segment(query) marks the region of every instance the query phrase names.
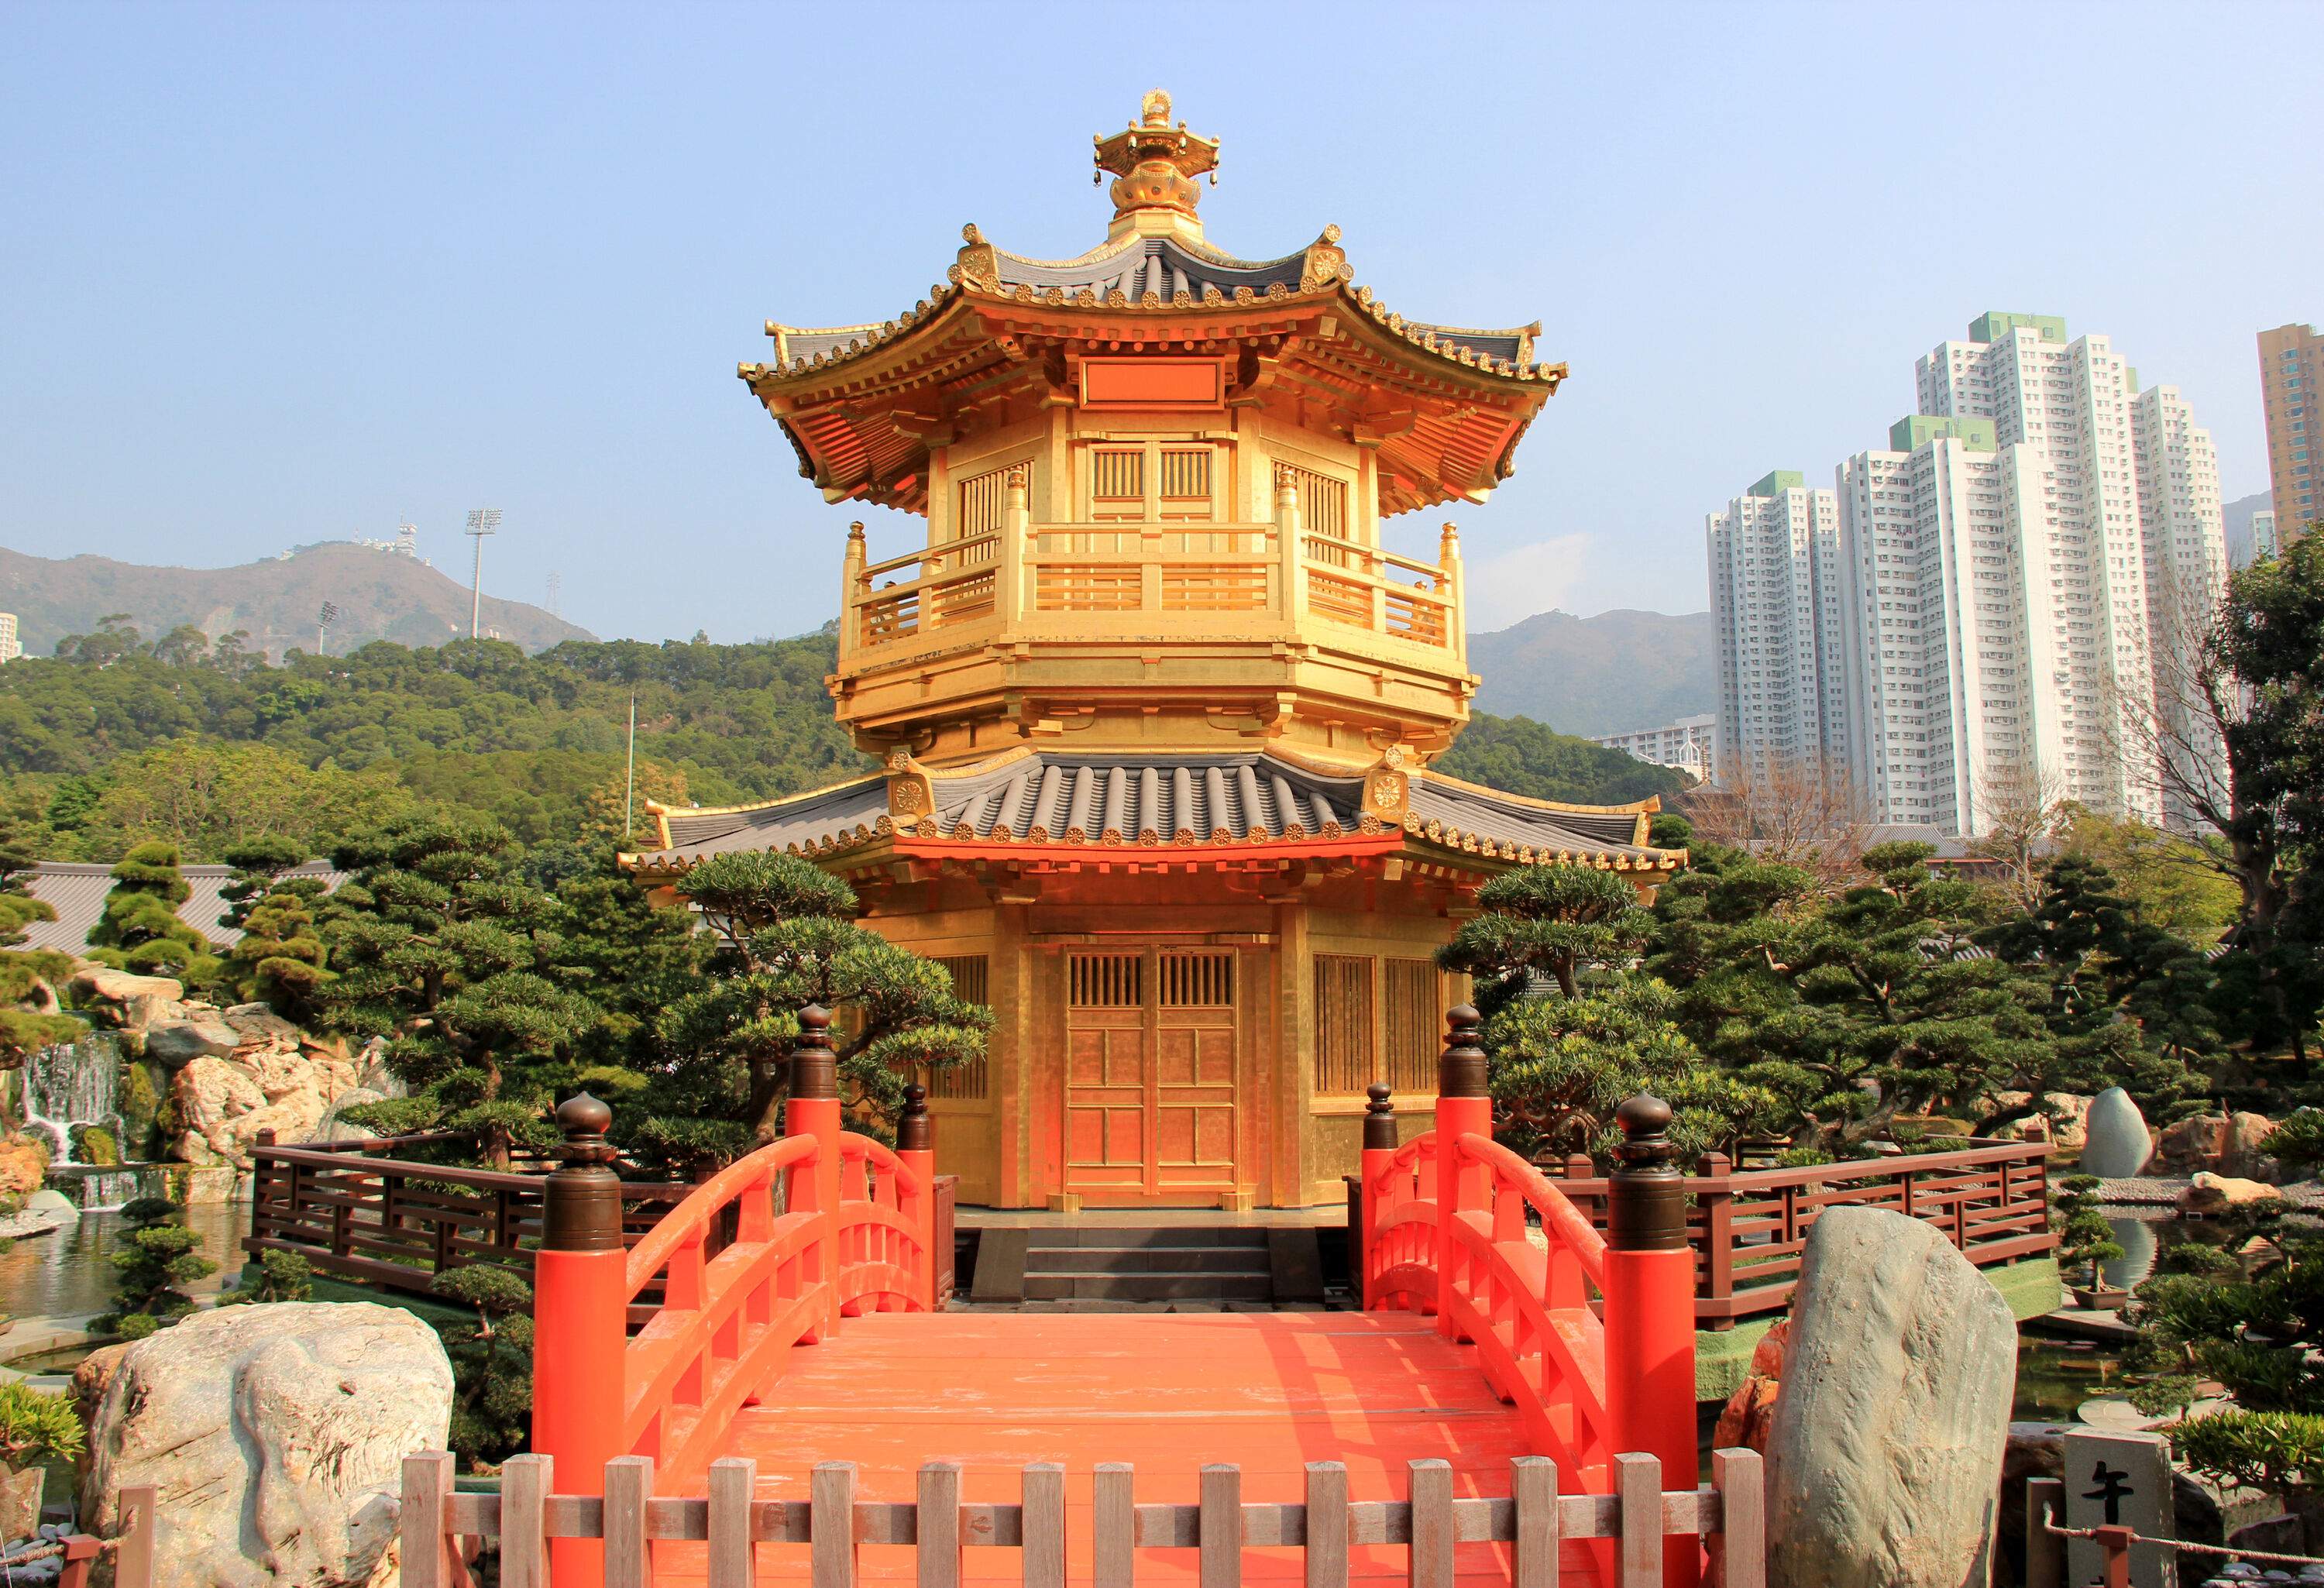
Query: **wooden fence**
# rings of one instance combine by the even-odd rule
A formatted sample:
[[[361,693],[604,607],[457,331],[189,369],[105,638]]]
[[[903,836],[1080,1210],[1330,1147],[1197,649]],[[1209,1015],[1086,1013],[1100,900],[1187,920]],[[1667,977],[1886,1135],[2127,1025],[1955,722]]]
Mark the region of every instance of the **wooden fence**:
[[[1093,1471],[1086,1551],[1091,1588],[1132,1588],[1140,1549],[1195,1549],[1202,1588],[1240,1588],[1246,1548],[1299,1550],[1306,1588],[1347,1588],[1351,1548],[1381,1546],[1408,1549],[1411,1588],[1455,1588],[1457,1545],[1508,1545],[1512,1588],[1554,1588],[1585,1575],[1605,1588],[1665,1588],[1666,1550],[1676,1577],[1692,1582],[1699,1549],[1726,1588],[1764,1588],[1764,1491],[1760,1457],[1747,1450],[1715,1452],[1710,1486],[1667,1493],[1653,1456],[1618,1455],[1611,1494],[1561,1494],[1556,1463],[1536,1456],[1511,1462],[1509,1499],[1455,1499],[1452,1468],[1440,1459],[1410,1462],[1407,1500],[1351,1500],[1346,1467],[1336,1461],[1307,1463],[1303,1503],[1247,1503],[1239,1467],[1205,1466],[1197,1504],[1139,1503],[1130,1463],[1102,1463]],[[404,1588],[466,1588],[469,1560],[486,1539],[497,1541],[500,1588],[548,1588],[550,1540],[601,1540],[605,1588],[651,1588],[658,1546],[698,1546],[707,1588],[755,1588],[761,1545],[807,1545],[807,1559],[781,1574],[822,1588],[858,1588],[860,1546],[913,1546],[918,1588],[959,1588],[967,1548],[1017,1549],[1026,1588],[1064,1588],[1068,1579],[1066,1471],[1054,1463],[1025,1466],[1018,1503],[964,1503],[959,1466],[935,1463],[919,1469],[913,1502],[862,1501],[853,1463],[816,1465],[806,1501],[756,1499],[754,1462],[727,1457],[710,1465],[706,1498],[657,1497],[652,1460],[625,1456],[605,1465],[602,1496],[556,1494],[549,1458],[521,1454],[506,1463],[499,1494],[455,1492],[453,1456],[431,1451],[406,1458],[403,1474],[401,1559]]]
[[[252,1149],[254,1190],[246,1251],[283,1251],[303,1257],[317,1272],[356,1283],[425,1294],[437,1273],[479,1262],[530,1270],[542,1229],[544,1175],[437,1166],[375,1155],[380,1151],[467,1140],[456,1133],[436,1133],[380,1141],[278,1145],[263,1135]],[[622,1238],[633,1246],[696,1187],[691,1183],[622,1182]],[[936,1185],[938,1295],[950,1295],[954,1281],[953,1237],[957,1177],[942,1176]],[[715,1256],[732,1230],[713,1231],[707,1251]]]
[[[1807,1233],[1824,1211],[1836,1206],[1877,1206],[1931,1223],[1979,1268],[2052,1253],[2057,1242],[2048,1224],[2047,1144],[2034,1142],[1981,1142],[1968,1149],[1794,1168],[1732,1171],[1723,1155],[1707,1155],[1686,1179],[1688,1241],[1695,1254],[1695,1313],[1698,1328],[1726,1330],[1742,1320],[1786,1309],[1796,1284]],[[1565,1177],[1553,1183],[1600,1229],[1607,1225],[1609,1183],[1585,1157],[1568,1159]]]

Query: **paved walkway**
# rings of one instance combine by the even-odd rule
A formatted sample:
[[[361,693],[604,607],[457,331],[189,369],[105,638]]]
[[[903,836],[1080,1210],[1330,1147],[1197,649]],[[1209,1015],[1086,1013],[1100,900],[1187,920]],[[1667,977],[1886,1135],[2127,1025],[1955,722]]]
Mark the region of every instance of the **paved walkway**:
[[[757,1459],[761,1497],[806,1500],[812,1466],[828,1459],[856,1463],[862,1500],[909,1500],[923,1462],[959,1462],[968,1502],[1015,1501],[1025,1463],[1055,1460],[1066,1465],[1069,1574],[1088,1580],[1092,1468],[1100,1462],[1132,1463],[1139,1502],[1194,1502],[1201,1466],[1218,1462],[1240,1466],[1245,1502],[1301,1500],[1307,1461],[1343,1461],[1354,1500],[1404,1499],[1409,1459],[1448,1460],[1461,1495],[1506,1496],[1509,1458],[1527,1453],[1518,1418],[1487,1390],[1471,1350],[1439,1340],[1429,1320],[1399,1314],[1037,1315],[876,1315],[847,1320],[835,1341],[794,1353],[791,1371],[738,1417],[728,1448]],[[1507,1582],[1506,1551],[1492,1546],[1462,1546],[1459,1563],[1464,1584]],[[1194,1581],[1194,1550],[1140,1550],[1139,1581]],[[909,1582],[914,1553],[905,1546],[865,1546],[861,1565],[866,1579]],[[1244,1574],[1252,1580],[1298,1581],[1297,1551],[1248,1550]],[[782,1581],[804,1580],[806,1546],[761,1545],[760,1572]],[[1352,1570],[1368,1579],[1406,1576],[1406,1550],[1359,1548]],[[1015,1550],[970,1549],[970,1576],[1016,1580]],[[664,1582],[699,1576],[698,1546],[663,1546],[656,1574]]]

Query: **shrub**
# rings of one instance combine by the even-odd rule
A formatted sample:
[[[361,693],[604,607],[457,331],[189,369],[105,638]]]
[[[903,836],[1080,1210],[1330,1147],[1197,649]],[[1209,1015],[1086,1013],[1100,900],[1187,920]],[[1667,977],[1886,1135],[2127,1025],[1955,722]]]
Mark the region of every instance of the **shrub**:
[[[530,1315],[532,1289],[522,1275],[493,1265],[476,1264],[438,1274],[430,1290],[476,1308],[475,1325],[438,1325],[456,1383],[448,1440],[454,1451],[477,1468],[493,1465],[523,1448],[529,1436],[532,1391],[533,1321]]]
[[[277,1251],[261,1251],[257,1263],[244,1266],[235,1288],[220,1296],[219,1306],[306,1301],[311,1297],[313,1269],[307,1259],[298,1254]]]
[[[2097,1289],[2103,1282],[2101,1264],[2122,1257],[2125,1250],[2112,1239],[2111,1229],[2099,1209],[2096,1193],[2100,1182],[2095,1176],[2072,1175],[2061,1181],[2059,1192],[2052,1196],[2052,1223],[2060,1239],[2058,1260],[2061,1272],[2086,1265],[2090,1288]]]
[[[2280,1494],[2295,1483],[2313,1487],[2324,1477],[2324,1416],[2302,1413],[2229,1410],[2180,1423],[2168,1431],[2179,1459],[2197,1473],[2224,1483],[2258,1488]]]
[[[217,1264],[199,1255],[200,1237],[181,1223],[182,1208],[173,1201],[151,1197],[134,1199],[121,1209],[126,1226],[108,1257],[119,1274],[115,1309],[92,1320],[92,1330],[134,1339],[152,1334],[193,1310],[197,1303],[183,1288],[217,1270]]]
[[[46,1458],[69,1462],[82,1454],[86,1436],[80,1417],[68,1397],[34,1390],[23,1383],[0,1384],[0,1462],[15,1470]]]

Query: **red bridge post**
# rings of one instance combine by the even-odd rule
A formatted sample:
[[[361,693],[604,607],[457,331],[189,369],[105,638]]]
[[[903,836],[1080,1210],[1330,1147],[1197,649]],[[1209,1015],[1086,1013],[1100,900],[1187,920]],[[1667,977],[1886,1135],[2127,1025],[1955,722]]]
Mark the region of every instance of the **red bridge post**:
[[[1354,1252],[1356,1285],[1360,1305],[1369,1309],[1376,1300],[1372,1287],[1373,1251],[1380,1208],[1376,1182],[1386,1171],[1397,1150],[1398,1131],[1393,1107],[1391,1088],[1386,1082],[1375,1082],[1367,1088],[1368,1103],[1362,1127],[1360,1185],[1358,1190],[1358,1250]]]
[[[827,1300],[823,1324],[805,1337],[811,1343],[829,1337],[837,1325],[841,1255],[836,1236],[841,1194],[841,1118],[830,1013],[820,1005],[810,1003],[798,1011],[800,1032],[793,1047],[789,1091],[785,1106],[785,1134],[815,1136],[818,1149],[813,1164],[791,1172],[788,1190],[787,1210],[819,1213],[821,1232],[804,1264],[807,1284],[822,1283]]]
[[[1609,1224],[1605,1256],[1603,1332],[1611,1454],[1648,1454],[1660,1460],[1665,1490],[1692,1491],[1698,1484],[1692,1258],[1686,1230],[1686,1183],[1666,1133],[1673,1110],[1663,1100],[1642,1094],[1622,1103],[1616,1116],[1624,1136],[1609,1184]],[[1692,1588],[1700,1562],[1690,1546],[1665,1549],[1664,1579],[1667,1588]]]
[[[544,1182],[544,1235],[534,1265],[534,1385],[531,1450],[550,1457],[558,1493],[602,1496],[605,1463],[628,1453],[619,1445],[625,1409],[626,1268],[619,1180],[610,1167],[614,1152],[604,1135],[613,1118],[606,1104],[584,1093],[562,1103],[555,1116],[564,1134],[563,1165]],[[560,1588],[597,1588],[603,1579],[603,1543],[600,1539],[562,1538],[552,1541],[552,1574]]]
[[[1478,1207],[1483,1203],[1481,1169],[1459,1169],[1456,1145],[1463,1135],[1492,1136],[1491,1104],[1487,1082],[1487,1056],[1479,1040],[1480,1012],[1465,1002],[1447,1011],[1447,1039],[1439,1063],[1439,1092],[1435,1122],[1436,1157],[1438,1333],[1448,1339],[1459,1337],[1449,1297],[1466,1282],[1462,1246],[1454,1233],[1454,1221],[1462,1211]]]
[[[919,1231],[919,1257],[913,1277],[916,1297],[924,1310],[936,1309],[936,1277],[937,1267],[933,1120],[927,1103],[927,1087],[915,1082],[905,1088],[906,1105],[897,1125],[897,1156],[918,1180],[918,1189],[899,1197],[899,1211]]]

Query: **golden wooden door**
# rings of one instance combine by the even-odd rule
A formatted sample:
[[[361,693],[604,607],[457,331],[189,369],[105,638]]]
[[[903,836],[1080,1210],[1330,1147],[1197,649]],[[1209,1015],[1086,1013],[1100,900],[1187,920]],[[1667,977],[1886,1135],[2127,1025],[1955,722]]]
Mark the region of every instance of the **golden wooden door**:
[[[1065,1188],[1098,1202],[1173,1200],[1207,1204],[1236,1182],[1238,1033],[1233,1000],[1233,952],[1147,950],[1074,952],[1069,956],[1064,1111]]]

